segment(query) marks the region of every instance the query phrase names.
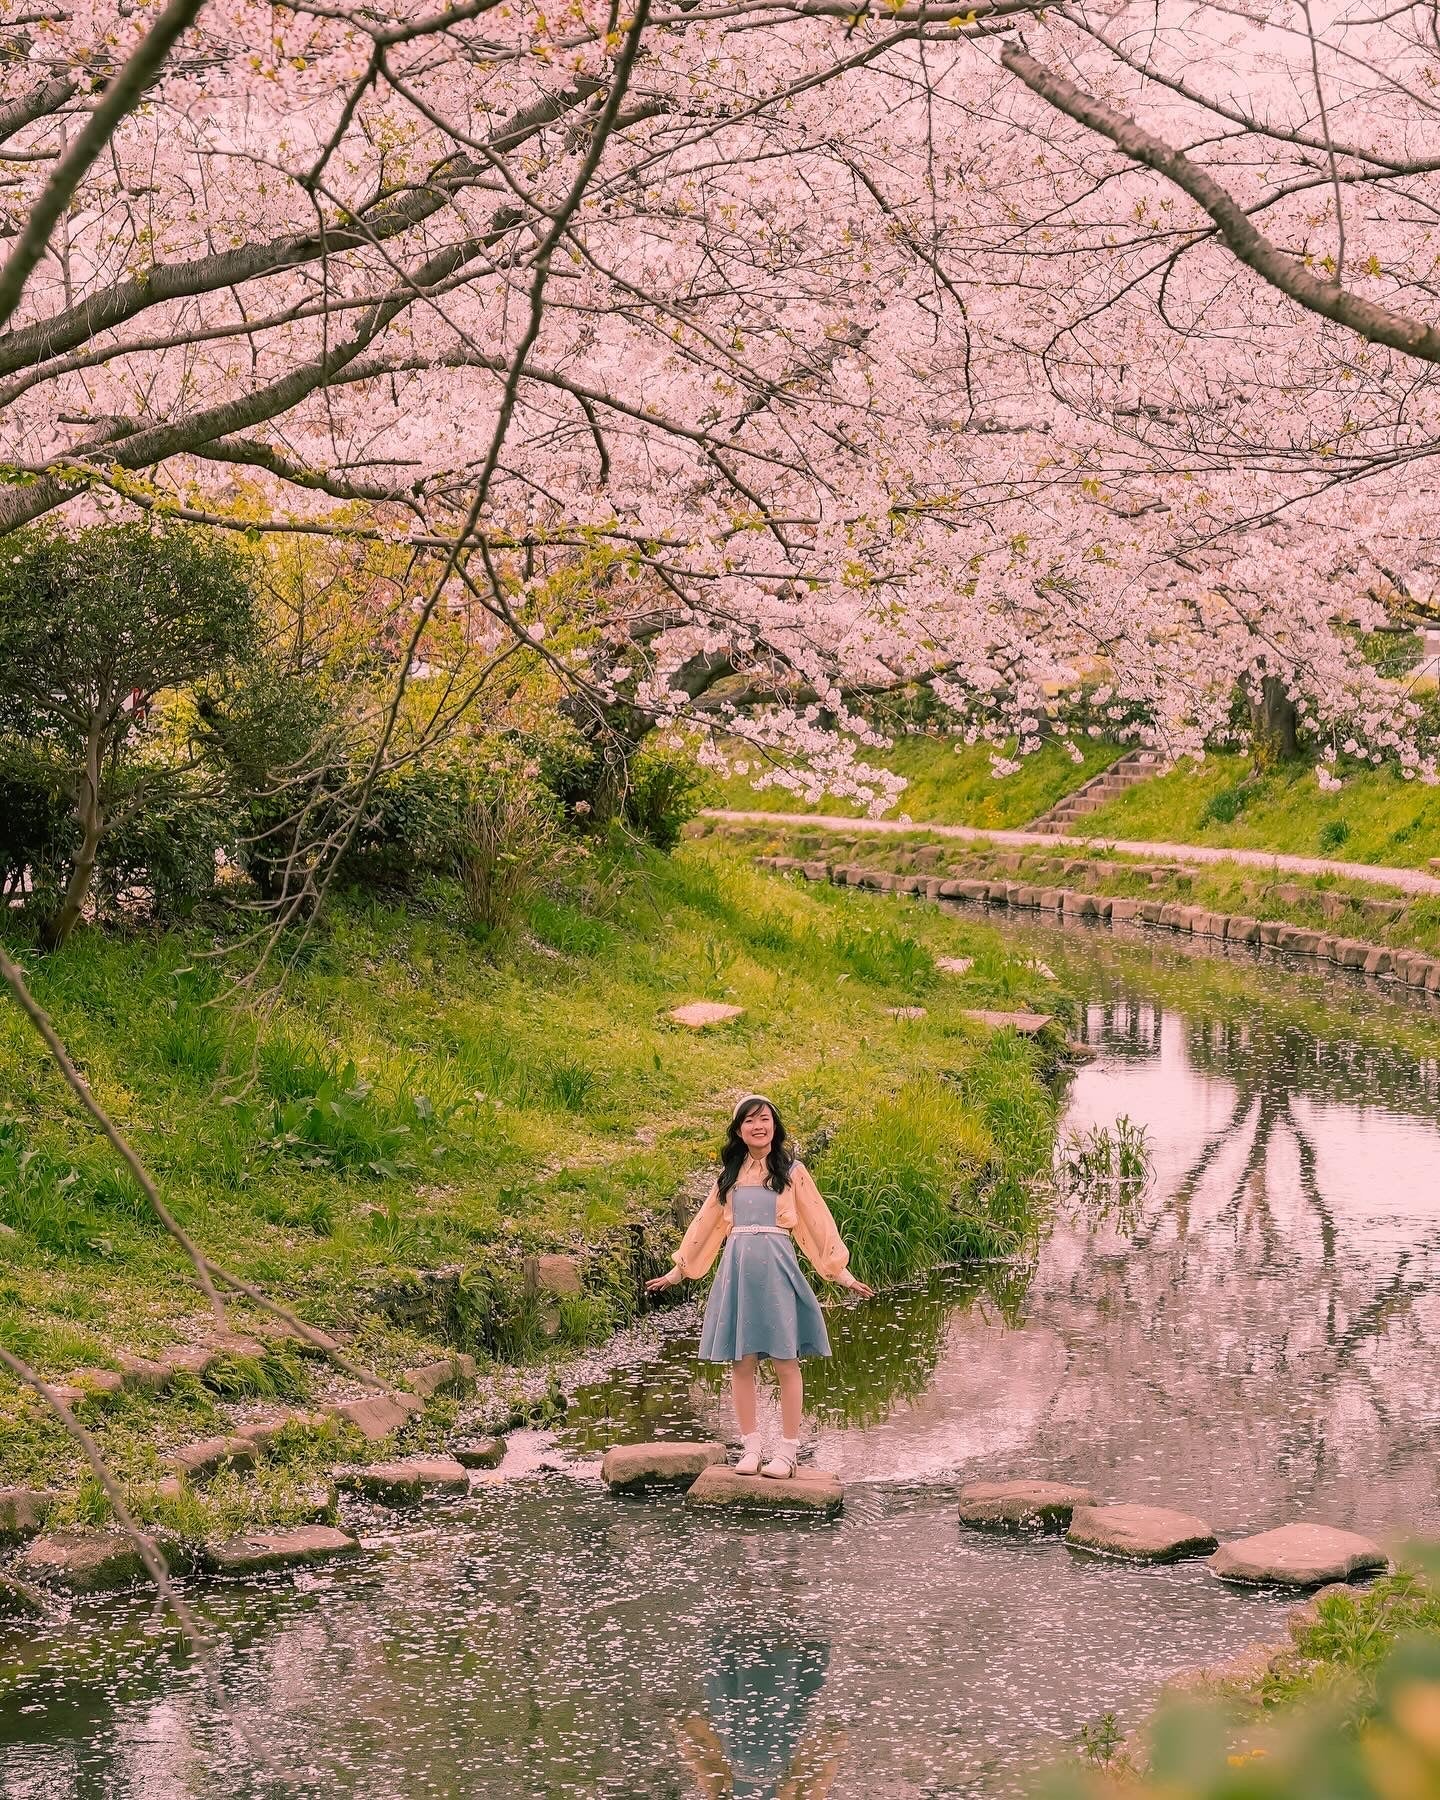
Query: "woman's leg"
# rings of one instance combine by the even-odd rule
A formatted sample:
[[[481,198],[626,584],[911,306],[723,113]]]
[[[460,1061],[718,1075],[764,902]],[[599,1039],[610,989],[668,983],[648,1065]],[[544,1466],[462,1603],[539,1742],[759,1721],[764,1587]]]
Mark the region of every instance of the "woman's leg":
[[[800,1363],[795,1359],[772,1359],[772,1366],[779,1385],[783,1438],[792,1443],[798,1442],[800,1436],[803,1405],[803,1378]]]
[[[757,1411],[755,1377],[758,1359],[754,1354],[743,1358],[731,1365],[731,1383],[733,1404],[742,1436],[748,1436],[756,1431]]]

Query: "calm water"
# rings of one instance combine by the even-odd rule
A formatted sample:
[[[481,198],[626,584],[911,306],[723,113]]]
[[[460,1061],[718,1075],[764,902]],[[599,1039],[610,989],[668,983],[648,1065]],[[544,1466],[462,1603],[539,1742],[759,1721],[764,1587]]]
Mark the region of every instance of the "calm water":
[[[1250,959],[1200,965],[1174,943],[1036,926],[1011,933],[1092,997],[1084,1033],[1101,1053],[1071,1084],[1071,1124],[1086,1127],[1125,1115],[1148,1128],[1157,1180],[1134,1231],[1061,1219],[1031,1269],[940,1274],[900,1296],[831,1314],[836,1360],[812,1386],[817,1459],[851,1484],[837,1526],[691,1517],[675,1501],[612,1501],[594,1479],[595,1458],[612,1437],[728,1433],[728,1408],[694,1361],[691,1315],[669,1314],[581,1393],[558,1437],[513,1441],[514,1478],[478,1486],[468,1501],[411,1521],[365,1520],[372,1556],[345,1571],[198,1594],[223,1641],[228,1704],[287,1761],[296,1791],[317,1796],[731,1796],[781,1800],[1017,1794],[1034,1759],[1074,1747],[1080,1727],[1111,1710],[1126,1724],[1143,1716],[1164,1676],[1277,1633],[1284,1601],[1229,1592],[1195,1565],[1141,1572],[1079,1559],[1058,1544],[1014,1545],[960,1532],[952,1492],[963,1478],[1025,1474],[1083,1476],[1108,1496],[1184,1504],[1229,1534],[1308,1516],[1373,1530],[1440,1527],[1435,1450],[1440,1411],[1440,1030],[1437,1015],[1380,988]],[[212,1800],[285,1790],[258,1779],[170,1632],[138,1598],[83,1608],[43,1640],[0,1641],[0,1789],[8,1800]]]

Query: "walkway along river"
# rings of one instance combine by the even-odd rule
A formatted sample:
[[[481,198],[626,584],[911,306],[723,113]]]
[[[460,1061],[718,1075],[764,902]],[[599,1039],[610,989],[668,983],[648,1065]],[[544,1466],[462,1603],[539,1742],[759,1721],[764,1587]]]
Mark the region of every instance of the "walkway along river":
[[[512,1444],[511,1475],[440,1511],[363,1521],[376,1555],[330,1573],[205,1589],[197,1598],[225,1641],[229,1699],[284,1752],[303,1794],[390,1797],[735,1796],[933,1797],[1019,1794],[1035,1760],[1075,1747],[1080,1727],[1112,1711],[1125,1726],[1144,1716],[1165,1676],[1277,1634],[1286,1598],[1230,1591],[1198,1564],[1139,1570],[1082,1558],[1055,1541],[1020,1544],[962,1532],[953,1499],[960,1480],[1025,1473],[1086,1479],[1108,1498],[1172,1503],[1206,1516],[1223,1538],[1308,1516],[1382,1535],[1397,1527],[1440,1531],[1433,1449],[1440,1404],[1440,1022],[1429,1002],[1280,958],[1091,928],[1026,922],[1005,929],[1090,998],[1084,1033],[1100,1054],[1073,1078],[1070,1125],[1110,1124],[1122,1114],[1148,1129],[1156,1180],[1137,1220],[1059,1217],[1032,1266],[939,1272],[911,1289],[832,1314],[837,1357],[811,1386],[819,1459],[847,1479],[847,1511],[835,1525],[699,1516],[672,1500],[614,1500],[593,1477],[600,1450],[613,1440],[728,1432],[722,1393],[694,1364],[694,1311],[665,1314],[580,1392],[558,1437]],[[7,1800],[223,1800],[258,1792],[224,1720],[148,1601],[88,1603],[38,1638],[0,1639],[0,1790]]]

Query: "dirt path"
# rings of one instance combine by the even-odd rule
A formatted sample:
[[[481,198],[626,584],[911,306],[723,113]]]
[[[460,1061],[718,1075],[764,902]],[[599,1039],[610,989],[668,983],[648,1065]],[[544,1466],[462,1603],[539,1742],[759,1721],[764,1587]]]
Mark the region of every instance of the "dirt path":
[[[858,833],[893,834],[921,832],[962,841],[1028,848],[1062,847],[1088,851],[1113,851],[1128,855],[1201,864],[1231,863],[1277,874],[1329,875],[1413,894],[1440,894],[1440,877],[1420,871],[1265,851],[1154,841],[1114,840],[1042,833],[1024,830],[984,829],[919,821],[871,820],[838,816],[717,809],[706,809],[701,816],[738,823],[759,823]]]

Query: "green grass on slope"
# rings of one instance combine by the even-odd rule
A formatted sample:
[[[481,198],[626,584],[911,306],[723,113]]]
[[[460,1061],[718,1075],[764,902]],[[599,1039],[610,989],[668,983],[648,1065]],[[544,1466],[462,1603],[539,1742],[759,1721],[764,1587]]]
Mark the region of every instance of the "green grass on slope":
[[[967,746],[957,739],[913,735],[897,739],[888,751],[862,751],[863,760],[905,776],[910,784],[885,817],[999,829],[1022,828],[1122,755],[1125,747],[1104,741],[1080,741],[1083,760],[1078,766],[1055,744],[1026,759],[1015,774],[998,779],[991,774],[988,746]],[[736,809],[818,813],[860,817],[864,810],[856,804],[828,798],[813,804],[781,787],[756,791],[751,784],[759,765],[752,760],[751,773],[718,783],[709,804]]]
[[[1440,789],[1404,779],[1391,768],[1348,774],[1339,792],[1322,792],[1310,765],[1283,766],[1248,782],[1249,759],[1236,754],[1212,754],[1200,767],[1185,761],[1165,775],[1136,786],[1086,818],[1078,828],[1089,836],[1250,848],[1360,862],[1420,868],[1440,853]]]
[[[1034,974],[984,925],[837,889],[811,889],[697,848],[604,873],[587,893],[538,903],[514,953],[492,964],[458,923],[389,906],[336,904],[306,946],[306,965],[261,1025],[227,1011],[201,933],[111,939],[85,932],[53,957],[20,948],[34,985],[96,1091],[133,1137],[183,1224],[228,1264],[393,1371],[440,1343],[514,1361],[543,1344],[522,1300],[521,1259],[531,1250],[584,1249],[589,1293],[561,1307],[561,1342],[593,1340],[633,1308],[630,1225],[644,1225],[652,1255],[667,1257],[676,1237],[673,1207],[713,1156],[734,1097],[749,1088],[773,1093],[802,1137],[862,1155],[849,1130],[887,1099],[916,1115],[967,1113],[966,1154],[915,1178],[961,1181],[965,1243],[981,1251],[1008,1248],[1027,1222],[1015,1196],[1047,1155],[1055,1101],[1035,1071],[1040,1052],[976,1032],[963,1006],[1041,1001]],[[201,1323],[199,1298],[184,1261],[102,1142],[86,1126],[16,1007],[0,1005],[0,1339],[51,1375],[184,1341]],[[0,1486],[70,1458],[59,1433],[30,1423],[15,1390],[0,1381]],[[128,1394],[115,1412],[116,1430],[185,1437],[211,1421],[211,1400],[197,1391],[173,1406]],[[465,1277],[441,1330],[407,1314],[412,1271],[452,1267]],[[667,1020],[667,1009],[697,999],[734,1001],[746,1010],[732,1023],[696,1033]],[[935,953],[976,957],[961,980],[936,972]],[[876,1238],[877,1274],[893,1273],[895,1247]],[[923,1021],[889,1014],[924,998]]]

